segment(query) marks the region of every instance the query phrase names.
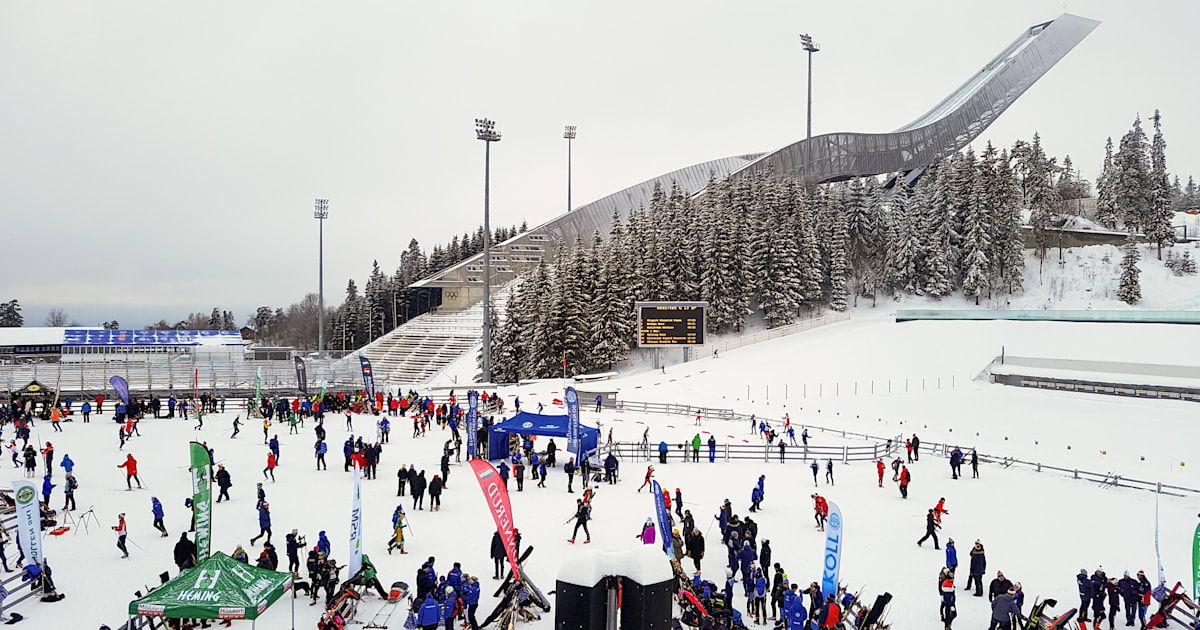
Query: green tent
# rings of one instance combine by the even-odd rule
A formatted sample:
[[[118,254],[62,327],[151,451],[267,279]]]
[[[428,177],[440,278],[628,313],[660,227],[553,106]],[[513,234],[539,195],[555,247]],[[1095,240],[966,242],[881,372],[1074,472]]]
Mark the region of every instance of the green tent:
[[[129,602],[128,614],[188,619],[256,619],[273,603],[292,588],[292,575],[254,567],[238,561],[217,551],[197,567],[183,571],[176,577],[144,597]]]

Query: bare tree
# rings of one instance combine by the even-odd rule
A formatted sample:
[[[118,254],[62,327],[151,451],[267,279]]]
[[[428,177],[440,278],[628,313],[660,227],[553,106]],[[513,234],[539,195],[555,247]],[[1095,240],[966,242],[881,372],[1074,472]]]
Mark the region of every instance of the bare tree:
[[[70,318],[68,314],[62,308],[52,308],[49,312],[44,321],[44,325],[48,327],[71,327],[80,326],[80,323]]]

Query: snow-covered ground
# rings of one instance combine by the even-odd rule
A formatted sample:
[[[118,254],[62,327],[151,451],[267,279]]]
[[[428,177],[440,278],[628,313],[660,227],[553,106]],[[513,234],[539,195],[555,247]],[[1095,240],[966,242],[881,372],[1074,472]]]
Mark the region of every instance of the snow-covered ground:
[[[818,490],[841,506],[846,524],[843,580],[873,595],[885,589],[896,595],[889,617],[896,629],[937,627],[936,574],[944,563],[943,553],[913,544],[923,532],[924,512],[943,496],[950,511],[940,535],[955,538],[964,563],[971,541],[982,540],[988,553],[988,580],[997,570],[1022,583],[1028,596],[1057,596],[1065,605],[1073,599],[1075,570],[1103,564],[1111,574],[1142,569],[1154,575],[1153,537],[1154,495],[1140,491],[1098,488],[1093,484],[1016,468],[981,467],[981,479],[952,481],[944,462],[927,457],[913,465],[910,498],[904,501],[890,481],[879,489],[871,465],[835,466],[837,486],[820,485]],[[203,432],[180,420],[147,420],[126,450],[138,457],[146,491],[125,492],[112,423],[68,424],[64,433],[51,436],[59,451],[77,461],[80,508],[94,505],[101,524],[85,533],[46,538],[46,554],[56,568],[55,579],[68,599],[58,604],[27,602],[16,608],[39,628],[85,628],[118,623],[132,594],[172,567],[171,549],[188,517],[181,503],[189,490],[185,443],[192,438],[207,439],[234,477],[233,501],[216,506],[213,528],[215,548],[229,553],[239,543],[256,556],[247,539],[257,533],[253,494],[266,451],[252,426],[234,441],[226,436],[232,413],[209,418]],[[442,574],[457,560],[468,573],[485,576],[481,616],[493,605],[488,553],[492,523],[468,468],[454,465],[441,512],[410,511],[413,526],[406,556],[385,553],[389,516],[395,505],[394,470],[410,462],[432,474],[444,433],[412,440],[399,422],[377,480],[364,482],[366,552],[379,567],[381,582],[412,581],[421,562],[433,555]],[[717,530],[708,526],[719,502],[727,497],[744,516],[750,489],[759,474],[767,474],[765,510],[756,515],[762,539],[771,540],[775,560],[802,584],[819,579],[823,536],[811,528],[810,476],[802,464],[702,463],[656,465],[656,475],[666,489],[680,488],[711,549],[703,564],[704,574],[718,580],[725,569]],[[277,483],[266,482],[277,544],[295,526],[313,542],[319,530],[327,530],[338,560],[347,558],[351,475],[342,471],[337,457],[331,457],[329,471],[312,470],[310,425],[300,436],[279,435],[284,444]],[[524,492],[513,492],[514,517],[526,544],[535,546],[527,571],[545,591],[551,590],[560,567],[577,548],[567,543],[573,501],[560,471],[552,471],[547,489],[528,482]],[[634,535],[653,509],[649,495],[636,492],[643,468],[626,462],[621,483],[600,489],[591,528],[596,547],[617,550],[636,543]],[[1170,577],[1182,578],[1187,571],[1195,501],[1163,497],[1161,508],[1163,562]],[[128,514],[131,559],[121,560],[109,529],[119,511]],[[602,416],[618,440],[640,438],[642,424],[607,411]],[[978,626],[988,617],[986,600],[960,596],[961,621]],[[164,502],[170,536],[160,539],[151,528],[150,497],[154,494]],[[291,628],[287,600],[282,600],[257,623],[260,628]],[[686,418],[644,417],[658,437],[669,423],[689,434]],[[314,628],[318,612],[299,599],[296,627]],[[742,436],[743,426],[713,421],[703,429]],[[383,604],[372,596],[362,602],[359,619],[365,621]],[[329,422],[331,445],[344,437],[341,420]],[[552,628],[552,612],[532,628]],[[403,614],[397,612],[390,627],[401,628]],[[594,423],[597,414],[585,412],[585,422]],[[360,432],[369,420],[355,419]]]
[[[972,380],[1000,351],[1025,356],[1196,365],[1200,326],[1031,322],[894,322],[895,301],[883,301],[874,309],[860,303],[852,320],[659,371],[636,370],[580,389],[616,390],[623,401],[677,402],[726,408],[777,419],[787,412],[794,422],[887,436],[917,432],[926,442],[951,442],[980,452],[1200,488],[1200,459],[1193,458],[1200,405],[1016,388]],[[1106,488],[1053,473],[983,465],[980,480],[951,480],[946,463],[927,455],[914,466],[910,498],[905,502],[890,482],[879,488],[870,464],[835,465],[838,486],[819,489],[841,506],[847,527],[842,580],[872,596],[886,589],[896,596],[889,617],[895,630],[938,628],[935,580],[943,554],[914,544],[923,531],[924,512],[944,496],[950,511],[941,534],[958,542],[961,563],[977,537],[988,550],[988,579],[998,570],[1023,584],[1027,597],[1056,596],[1064,609],[1075,597],[1074,574],[1081,568],[1154,573],[1154,494],[1122,488]],[[75,460],[80,512],[94,505],[100,526],[45,540],[65,602],[25,602],[16,608],[39,628],[90,628],[122,621],[128,601],[172,566],[171,549],[189,518],[182,501],[190,494],[186,442],[205,439],[234,477],[233,501],[215,506],[214,548],[230,553],[238,543],[257,556],[248,539],[258,532],[253,489],[267,458],[261,428],[247,422],[236,441],[228,438],[234,412],[208,417],[201,432],[182,420],[146,420],[125,450],[137,456],[147,491],[125,491],[115,424],[106,419],[65,424],[63,434],[37,425],[34,439]],[[408,556],[386,554],[397,466],[413,463],[433,477],[447,432],[412,440],[408,420],[398,419],[380,465],[380,479],[364,482],[366,552],[380,568],[380,582],[413,581],[418,567],[430,555],[443,575],[456,560],[467,573],[484,575],[480,620],[495,604],[488,557],[493,524],[467,466],[454,465],[440,512],[412,511]],[[819,580],[823,537],[812,528],[808,470],[800,463],[707,463],[655,465],[664,488],[680,488],[709,544],[703,568],[707,578],[720,581],[725,561],[711,517],[727,496],[743,515],[755,478],[767,474],[767,500],[755,520],[794,582]],[[319,530],[327,531],[339,562],[347,560],[351,479],[336,455],[347,436],[343,416],[328,418],[329,471],[313,470],[311,422],[298,436],[273,428],[284,445],[276,482],[265,483],[281,556],[284,535],[296,527],[314,544]],[[1006,300],[1011,308],[1122,308],[1113,298],[1120,255],[1114,247],[1067,250],[1063,270],[1039,284],[1036,258],[1027,262],[1025,294]],[[536,547],[527,568],[534,582],[549,592],[560,567],[577,548],[567,543],[573,501],[560,471],[551,472],[548,488],[513,492],[514,516],[525,545]],[[594,545],[604,550],[626,548],[653,509],[649,495],[636,492],[645,463],[625,462],[622,483],[599,490],[592,529]],[[741,423],[710,421],[696,429],[689,417],[610,411],[584,413],[584,423],[612,428],[616,441],[637,441],[648,426],[651,440],[675,443],[704,430],[725,444],[756,440]],[[1196,510],[1194,498],[1161,497],[1162,558],[1169,580],[1186,579]],[[1200,279],[1174,277],[1149,253],[1142,261],[1145,308],[1198,308]],[[546,381],[502,390],[506,397],[521,396],[523,406],[560,414],[561,381]],[[960,595],[960,623],[982,627],[988,615],[986,600]],[[131,558],[121,559],[110,530],[120,511],[129,517]],[[159,538],[151,527],[150,496],[163,500],[170,537]],[[257,622],[260,628],[291,628],[286,599]],[[312,628],[320,612],[300,599],[295,627]],[[855,444],[853,440],[813,431],[815,444]],[[371,596],[361,604],[359,619],[366,622],[382,603]],[[371,418],[355,417],[356,433],[375,434]],[[958,297],[935,302],[950,307],[974,306]],[[900,306],[931,305],[933,301],[908,297]],[[4,484],[22,472],[4,463]],[[465,375],[475,362],[472,355],[459,362]],[[552,612],[533,628],[552,628]],[[398,611],[389,627],[401,628],[404,615]],[[61,508],[61,487],[51,501]]]

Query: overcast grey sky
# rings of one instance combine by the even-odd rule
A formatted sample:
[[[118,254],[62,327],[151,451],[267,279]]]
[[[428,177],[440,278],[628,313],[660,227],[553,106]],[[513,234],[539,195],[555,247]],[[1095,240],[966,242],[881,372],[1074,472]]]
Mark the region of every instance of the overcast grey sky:
[[[577,205],[673,169],[719,157],[780,147],[804,136],[805,60],[796,34],[809,31],[824,48],[815,58],[814,134],[835,131],[889,132],[925,112],[980,68],[1025,28],[1069,11],[1104,23],[997,120],[982,138],[1005,146],[1038,130],[1050,155],[1069,154],[1090,180],[1098,174],[1105,136],[1120,137],[1136,115],[1162,108],[1171,172],[1200,175],[1200,113],[1196,75],[1200,2],[1059,1],[751,2],[399,2],[101,2],[82,1],[0,2],[0,202],[4,251],[0,299],[19,299],[32,326],[58,305],[88,326],[115,317],[128,327],[218,306],[233,310],[241,323],[257,305],[283,306],[316,289],[317,222],[311,217],[314,196],[331,199],[326,236],[326,302],[339,304],[348,276],[362,283],[374,258],[389,272],[412,236],[429,248],[481,223],[483,148],[472,132],[474,117],[492,117],[505,137],[492,151],[492,224],[538,224],[565,211],[566,149],[562,125],[579,125],[574,151],[574,201]]]

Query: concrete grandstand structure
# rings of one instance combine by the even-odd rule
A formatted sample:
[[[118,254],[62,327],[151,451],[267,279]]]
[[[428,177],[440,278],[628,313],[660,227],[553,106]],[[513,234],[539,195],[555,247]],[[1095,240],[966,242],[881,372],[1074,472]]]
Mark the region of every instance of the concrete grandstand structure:
[[[574,209],[568,213],[492,247],[490,252],[491,276],[488,280],[493,287],[505,285],[550,255],[559,243],[572,243],[578,235],[587,240],[595,230],[607,235],[613,212],[624,218],[633,210],[648,203],[656,182],[668,189],[673,181],[691,194],[702,195],[711,175],[718,178],[750,176],[761,173],[776,177],[796,177],[815,184],[883,174],[902,173],[914,178],[928,165],[965,147],[988,127],[1010,105],[1099,25],[1097,21],[1065,13],[1056,19],[1031,26],[952,93],[920,117],[890,133],[864,133],[842,132],[818,135],[769,152],[745,154],[701,163],[658,176]],[[409,288],[429,291],[431,304],[440,304],[442,309],[466,309],[479,302],[483,295],[483,257],[481,253],[414,283]]]

